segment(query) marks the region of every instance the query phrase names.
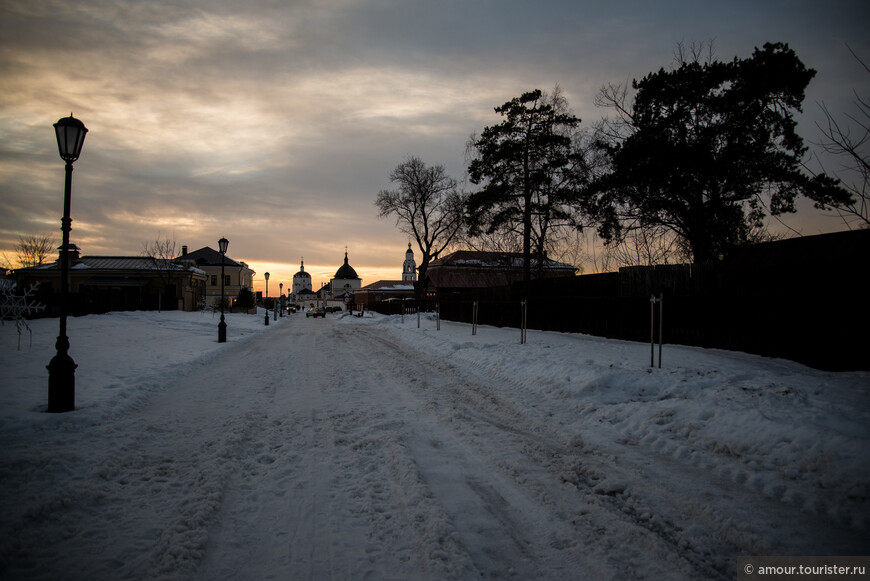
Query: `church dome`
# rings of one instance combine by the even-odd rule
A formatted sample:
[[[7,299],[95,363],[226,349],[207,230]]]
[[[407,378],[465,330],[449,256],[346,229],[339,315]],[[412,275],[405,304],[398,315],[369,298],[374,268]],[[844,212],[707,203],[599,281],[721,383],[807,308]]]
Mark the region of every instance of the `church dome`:
[[[295,274],[293,278],[311,278],[309,273],[305,272],[304,269],[304,261],[302,261],[300,267],[300,271]]]
[[[348,259],[347,253],[346,251],[344,260],[344,264],[337,270],[334,279],[355,279],[359,278],[356,272],[349,264]]]

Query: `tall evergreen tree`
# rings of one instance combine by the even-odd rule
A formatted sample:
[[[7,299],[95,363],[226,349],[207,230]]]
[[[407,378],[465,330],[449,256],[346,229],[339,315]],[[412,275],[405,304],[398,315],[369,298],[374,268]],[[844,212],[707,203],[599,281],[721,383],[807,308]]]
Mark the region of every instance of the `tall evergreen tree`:
[[[786,44],[776,43],[755,50],[751,58],[726,62],[683,62],[675,70],[655,72],[632,84],[637,93],[630,111],[621,107],[622,119],[630,131],[623,139],[597,143],[611,167],[590,188],[592,204],[602,225],[600,232],[605,239],[615,239],[626,222],[641,226],[662,226],[674,232],[683,242],[695,262],[708,261],[747,241],[751,227],[760,225],[768,213],[775,215],[795,211],[794,200],[799,193],[817,200],[835,200],[847,195],[832,178],[822,175],[811,178],[800,170],[806,148],[796,130],[795,112],[800,112],[805,90],[816,71],[807,68]]]
[[[502,229],[518,233],[522,238],[523,280],[530,281],[533,235],[538,264],[542,265],[549,230],[557,220],[568,220],[571,216],[571,208],[577,198],[583,173],[583,156],[577,151],[574,133],[581,120],[567,112],[563,99],[546,100],[541,90],[533,90],[494,109],[505,119],[497,125],[487,127],[471,144],[473,156],[468,169],[471,183],[482,186],[480,190],[469,195],[468,212],[471,235],[482,232],[492,233]]]

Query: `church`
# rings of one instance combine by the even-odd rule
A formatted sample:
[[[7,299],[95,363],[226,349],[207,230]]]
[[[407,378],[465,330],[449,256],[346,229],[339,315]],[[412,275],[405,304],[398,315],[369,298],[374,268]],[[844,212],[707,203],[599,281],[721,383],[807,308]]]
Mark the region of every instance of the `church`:
[[[334,277],[330,280],[329,287],[329,299],[342,300],[346,298],[352,299],[355,291],[361,289],[361,280],[354,269],[350,265],[348,259],[348,254],[346,248],[344,260],[344,263],[336,272]]]
[[[372,283],[358,290],[354,295],[354,302],[359,305],[370,305],[376,302],[393,300],[414,299],[414,285],[417,279],[417,269],[413,251],[409,242],[402,268],[402,280],[383,280]]]
[[[312,289],[312,282],[311,275],[304,270],[304,258],[300,265],[300,270],[293,276],[291,292],[291,299],[295,301],[302,302],[308,300],[312,300],[316,297]]]
[[[300,269],[293,277],[291,292],[291,299],[301,303],[330,300],[341,301],[348,299],[359,304],[366,304],[370,301],[392,298],[414,298],[414,284],[417,279],[417,269],[413,251],[410,242],[404,256],[402,267],[401,280],[378,281],[363,288],[362,280],[349,262],[347,247],[345,251],[344,261],[327,284],[319,290],[314,291],[311,274],[305,271],[304,260],[301,261]]]
[[[343,300],[346,296],[352,299],[355,291],[359,290],[362,282],[355,270],[349,263],[348,253],[346,249],[343,263],[327,285],[316,291],[314,290],[311,274],[305,271],[304,260],[301,261],[300,269],[293,277],[291,291],[291,299],[300,303],[308,301]]]

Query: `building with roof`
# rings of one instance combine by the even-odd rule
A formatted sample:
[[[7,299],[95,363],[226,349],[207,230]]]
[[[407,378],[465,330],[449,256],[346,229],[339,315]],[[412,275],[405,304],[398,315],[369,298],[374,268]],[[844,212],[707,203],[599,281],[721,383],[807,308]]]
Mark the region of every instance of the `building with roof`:
[[[304,260],[301,260],[300,265],[300,269],[293,277],[291,291],[291,301],[304,300],[310,296],[313,297],[312,282],[311,275],[304,270]]]
[[[369,306],[377,302],[414,299],[414,283],[409,281],[395,280],[380,280],[363,287],[354,294],[354,302],[358,305],[362,305]]]
[[[431,298],[437,298],[449,294],[466,292],[489,288],[506,286],[523,280],[523,253],[489,252],[461,250],[435,260],[429,264],[426,277],[426,295]],[[574,276],[578,269],[568,264],[546,259],[539,265],[537,259],[532,258],[532,279],[566,277]]]
[[[369,306],[377,302],[412,299],[415,297],[416,265],[410,243],[409,242],[402,268],[402,280],[381,280],[362,287],[354,294],[354,302],[358,305]]]
[[[352,298],[355,292],[360,289],[362,285],[362,281],[355,271],[350,265],[348,259],[348,254],[346,249],[344,263],[336,272],[335,276],[330,280],[329,289],[330,298],[342,300],[348,296]]]
[[[61,258],[64,252],[68,252],[69,268],[70,313],[78,315],[82,314],[124,310],[180,309],[190,311],[198,309],[205,295],[206,285],[206,273],[192,264],[186,264],[174,260],[140,256],[81,256],[79,249],[74,243],[65,248],[60,247],[58,260],[51,263],[15,270],[12,274],[20,287],[27,288],[34,284],[38,285],[38,299],[48,305],[50,313],[59,308],[60,294]]]
[[[176,259],[179,263],[192,266],[203,271],[206,276],[205,295],[205,306],[219,306],[222,292],[220,276],[222,271],[221,264],[223,258],[223,270],[224,276],[223,295],[227,300],[227,304],[231,307],[242,289],[252,290],[255,271],[249,268],[245,262],[234,260],[207,246],[192,252],[187,252],[187,246],[183,246],[181,256]]]

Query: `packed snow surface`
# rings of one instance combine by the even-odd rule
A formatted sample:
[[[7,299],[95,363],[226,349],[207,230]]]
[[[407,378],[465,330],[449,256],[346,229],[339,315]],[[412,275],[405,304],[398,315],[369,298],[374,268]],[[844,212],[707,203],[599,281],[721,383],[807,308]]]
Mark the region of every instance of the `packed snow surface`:
[[[791,362],[736,353],[665,345],[662,368],[650,368],[650,346],[578,335],[529,331],[524,345],[517,330],[438,322],[431,317],[330,314],[324,320],[295,314],[264,325],[263,315],[228,315],[228,343],[217,343],[217,320],[211,313],[135,312],[69,319],[70,354],[77,362],[75,412],[47,415],[47,370],[57,332],[57,319],[32,320],[19,350],[15,325],[0,327],[0,579],[524,579],[732,579],[740,555],[867,555],[870,524],[870,374],[820,372]]]

